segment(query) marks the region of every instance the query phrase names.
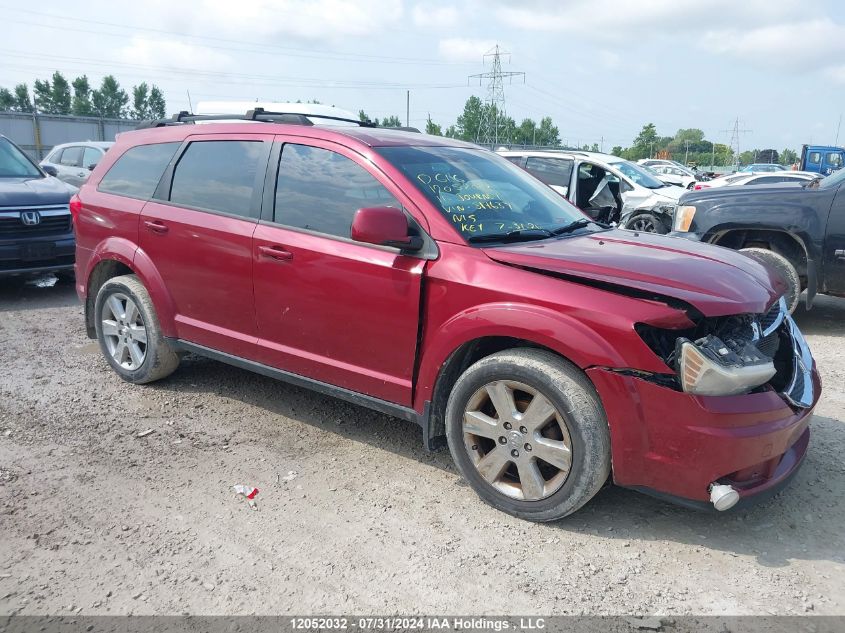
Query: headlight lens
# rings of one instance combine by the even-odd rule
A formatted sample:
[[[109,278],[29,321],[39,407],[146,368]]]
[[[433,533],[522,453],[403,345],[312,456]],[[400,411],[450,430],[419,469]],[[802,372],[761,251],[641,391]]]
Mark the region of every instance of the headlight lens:
[[[675,231],[688,232],[691,225],[696,211],[696,206],[687,205],[678,207],[675,217],[674,227]]]
[[[679,338],[676,344],[677,369],[682,388],[686,392],[698,395],[718,396],[735,395],[746,392],[769,381],[775,375],[776,370],[771,359],[764,356],[750,343],[737,353],[731,350],[717,336],[709,335],[694,343],[686,338]]]

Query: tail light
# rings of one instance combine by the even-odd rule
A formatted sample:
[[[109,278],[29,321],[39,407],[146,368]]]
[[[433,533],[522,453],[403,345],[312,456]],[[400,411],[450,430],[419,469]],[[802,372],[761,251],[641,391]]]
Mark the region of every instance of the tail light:
[[[708,185],[700,183],[695,185],[694,190],[700,190],[705,189],[711,187]]]
[[[71,198],[69,204],[72,220],[74,228],[77,226],[79,214],[82,208],[82,204],[78,194],[74,194]]]

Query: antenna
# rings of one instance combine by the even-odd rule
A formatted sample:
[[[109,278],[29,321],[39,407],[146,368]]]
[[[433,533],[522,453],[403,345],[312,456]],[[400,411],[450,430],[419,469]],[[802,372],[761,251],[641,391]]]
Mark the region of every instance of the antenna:
[[[469,80],[478,79],[481,86],[483,79],[488,79],[487,90],[487,101],[482,110],[481,120],[475,141],[482,144],[495,145],[499,143],[501,136],[504,141],[504,127],[506,119],[504,88],[504,79],[508,79],[512,85],[514,77],[521,77],[525,83],[525,72],[502,71],[501,58],[506,55],[510,63],[510,53],[501,51],[498,44],[484,55],[483,59],[486,64],[487,59],[492,57],[492,71],[468,76]]]
[[[193,112],[193,108],[192,106],[190,94],[188,89],[186,89],[186,92],[189,105],[189,111],[192,112]]]
[[[838,122],[837,127],[836,136],[834,144],[834,146],[838,146],[838,140],[840,132],[841,125],[842,119],[842,114],[840,113]]]

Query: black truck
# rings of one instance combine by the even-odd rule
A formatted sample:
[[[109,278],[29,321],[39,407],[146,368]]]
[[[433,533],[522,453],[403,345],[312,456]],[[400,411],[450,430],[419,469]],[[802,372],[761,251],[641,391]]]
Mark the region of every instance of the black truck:
[[[75,245],[69,201],[76,188],[66,184],[43,170],[22,151],[8,139],[0,135],[0,276],[50,272],[73,272]]]
[[[791,311],[796,308],[802,290],[806,290],[806,304],[809,309],[816,293],[845,296],[845,170],[840,170],[825,178],[804,184],[770,185],[713,188],[687,193],[681,197],[674,218],[672,235],[719,245],[744,252],[769,264],[780,272],[791,288],[785,298]]]

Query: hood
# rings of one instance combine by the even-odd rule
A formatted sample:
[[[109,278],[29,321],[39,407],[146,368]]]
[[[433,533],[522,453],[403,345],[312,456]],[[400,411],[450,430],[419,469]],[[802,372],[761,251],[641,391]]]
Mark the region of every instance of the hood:
[[[0,207],[13,207],[44,205],[67,204],[75,188],[73,188],[56,178],[48,176],[43,178],[14,178],[0,177]]]
[[[762,196],[775,196],[779,200],[783,197],[810,196],[826,196],[831,189],[804,186],[805,183],[778,183],[747,186],[725,186],[723,182],[715,186],[711,183],[702,183],[703,189],[685,192],[680,204],[694,204],[697,200],[726,198],[739,199],[752,199]]]
[[[659,189],[650,190],[656,196],[665,198],[674,202],[678,201],[682,195],[688,191],[687,189],[674,185],[670,185]]]
[[[620,290],[631,289],[646,294],[673,298],[691,305],[707,317],[746,313],[762,313],[785,292],[785,284],[762,264],[736,251],[679,238],[617,230],[613,230],[557,240],[548,240],[484,249],[487,256],[498,262],[600,284],[614,286]]]

